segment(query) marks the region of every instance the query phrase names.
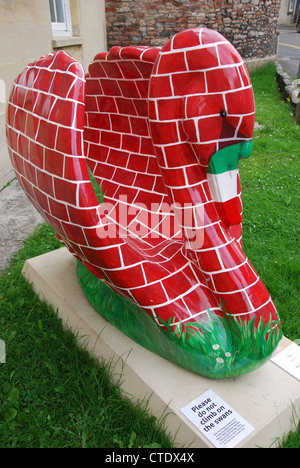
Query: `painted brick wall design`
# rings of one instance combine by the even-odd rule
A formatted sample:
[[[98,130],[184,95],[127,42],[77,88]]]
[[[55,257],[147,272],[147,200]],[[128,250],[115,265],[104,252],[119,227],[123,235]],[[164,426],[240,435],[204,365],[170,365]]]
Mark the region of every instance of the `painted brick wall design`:
[[[201,322],[208,312],[222,314],[222,307],[243,319],[276,317],[276,310],[271,298],[241,248],[241,227],[231,228],[221,219],[210,191],[206,173],[211,154],[231,144],[251,140],[254,122],[253,95],[248,73],[239,55],[225,39],[214,31],[198,29],[178,34],[162,48],[132,47],[115,47],[110,52],[96,55],[86,78],[80,65],[64,52],[41,58],[29,66],[17,79],[9,102],[7,118],[7,133],[10,156],[19,181],[31,201],[56,231],[69,250],[95,274],[119,293],[131,298],[156,320],[172,320],[173,326],[193,320]],[[89,179],[86,161],[105,194],[105,205],[99,205]],[[177,202],[181,208],[184,203],[190,211],[190,217],[175,216],[172,204]],[[199,236],[200,244],[190,245],[190,229]],[[240,188],[237,184],[237,209],[242,210]],[[126,207],[126,222],[118,218],[122,205]],[[172,226],[167,237],[162,226],[165,220]],[[138,229],[143,233],[139,236],[133,235]],[[114,235],[104,235],[113,228]],[[149,226],[149,213],[154,221]]]
[[[217,30],[233,44],[244,59],[258,59],[274,55],[276,51],[277,35],[277,28],[280,5],[280,0],[183,0],[106,0],[107,36],[109,48],[116,45],[142,45],[161,46],[176,33],[186,29],[198,27],[207,27]]]

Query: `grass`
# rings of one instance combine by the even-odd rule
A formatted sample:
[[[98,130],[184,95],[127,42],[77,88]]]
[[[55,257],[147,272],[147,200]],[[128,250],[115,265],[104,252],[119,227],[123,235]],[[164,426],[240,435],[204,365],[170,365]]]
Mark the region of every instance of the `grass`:
[[[89,271],[81,262],[77,261],[77,273],[79,282],[89,301],[100,314],[116,327],[135,341],[151,351],[191,371],[206,377],[215,379],[230,378],[252,371],[266,362],[276,348],[281,338],[280,320],[270,320],[266,323],[261,319],[259,323],[255,324],[255,316],[249,322],[241,321],[227,313],[222,318],[208,311],[201,323],[191,321],[173,326],[171,317],[167,322],[159,320],[165,327],[158,329],[154,321],[146,314],[126,299],[118,296],[107,286]]]
[[[162,421],[157,421],[147,412],[147,404],[134,407],[120,392],[118,386],[112,383],[109,369],[94,360],[83,350],[78,348],[75,338],[72,334],[63,330],[61,322],[49,307],[39,301],[21,275],[21,269],[26,259],[60,247],[51,228],[44,225],[24,243],[24,247],[12,260],[11,266],[0,277],[0,339],[5,340],[7,363],[0,366],[0,447],[13,448],[141,447],[148,446],[169,448],[173,443],[162,428]],[[254,150],[250,159],[243,161],[240,168],[244,205],[244,250],[272,295],[282,321],[283,333],[292,340],[300,339],[299,283],[300,262],[298,253],[300,232],[299,223],[300,192],[299,188],[300,162],[300,128],[294,123],[289,105],[280,100],[274,78],[275,70],[273,64],[253,73],[252,78],[256,100],[257,120],[264,127],[254,134]],[[286,448],[300,447],[300,427],[283,439],[282,446]]]
[[[272,296],[282,322],[283,334],[292,341],[300,339],[300,258],[299,254],[300,228],[299,220],[300,216],[300,127],[295,123],[291,106],[280,98],[277,89],[274,64],[271,64],[255,72],[251,76],[256,102],[256,121],[264,127],[254,133],[252,156],[240,164],[240,169],[244,209],[244,231],[243,246],[245,252]],[[281,441],[285,448],[300,447],[300,424],[295,423],[295,431]]]
[[[254,72],[252,78],[256,104],[256,120],[264,128],[254,133],[253,146],[253,154],[248,160],[242,161],[240,169],[244,209],[244,233],[243,244],[244,250],[272,296],[282,321],[283,333],[291,340],[300,339],[300,302],[299,298],[300,282],[300,263],[299,252],[300,230],[299,218],[300,204],[300,127],[294,122],[290,106],[279,98],[276,85],[274,64]]]

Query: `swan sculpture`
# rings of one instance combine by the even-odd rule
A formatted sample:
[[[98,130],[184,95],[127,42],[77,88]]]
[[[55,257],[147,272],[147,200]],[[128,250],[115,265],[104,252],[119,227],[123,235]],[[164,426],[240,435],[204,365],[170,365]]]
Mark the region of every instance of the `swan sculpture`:
[[[76,259],[78,279],[89,300],[102,315],[138,343],[169,360],[206,377],[217,378],[233,377],[254,370],[268,360],[281,338],[280,320],[272,299],[242,249],[242,202],[238,165],[239,159],[250,157],[255,114],[253,93],[247,69],[235,48],[219,33],[204,27],[179,32],[161,48],[137,47],[116,47],[95,57],[86,76],[80,64],[63,51],[43,57],[28,66],[15,82],[7,108],[7,141],[11,159],[17,178],[30,200]],[[93,187],[93,180],[101,187],[103,199],[99,201]],[[116,307],[109,298],[124,297]]]

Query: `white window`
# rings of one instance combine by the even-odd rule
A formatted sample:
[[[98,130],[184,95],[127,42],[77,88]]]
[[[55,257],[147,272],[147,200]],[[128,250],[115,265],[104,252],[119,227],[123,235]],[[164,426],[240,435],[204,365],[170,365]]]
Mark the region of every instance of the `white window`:
[[[52,30],[53,36],[72,36],[72,27],[69,0],[49,0],[50,9],[51,17]]]
[[[4,80],[2,79],[0,79],[0,104],[5,104],[6,102],[6,85]]]
[[[295,2],[295,0],[289,0],[288,10],[288,14],[293,14],[294,10]]]

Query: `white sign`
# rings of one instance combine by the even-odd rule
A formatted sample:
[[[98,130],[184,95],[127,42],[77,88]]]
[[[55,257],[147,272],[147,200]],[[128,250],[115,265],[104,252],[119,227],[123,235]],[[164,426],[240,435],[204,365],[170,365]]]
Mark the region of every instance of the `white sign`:
[[[295,343],[291,343],[291,344],[273,356],[270,360],[292,375],[300,381],[300,347]]]
[[[0,364],[2,364],[6,362],[5,346],[5,342],[4,341],[0,339]]]
[[[255,430],[251,425],[221,398],[211,390],[209,390],[197,398],[180,410],[200,431],[216,448],[232,448],[239,444],[246,437]]]

